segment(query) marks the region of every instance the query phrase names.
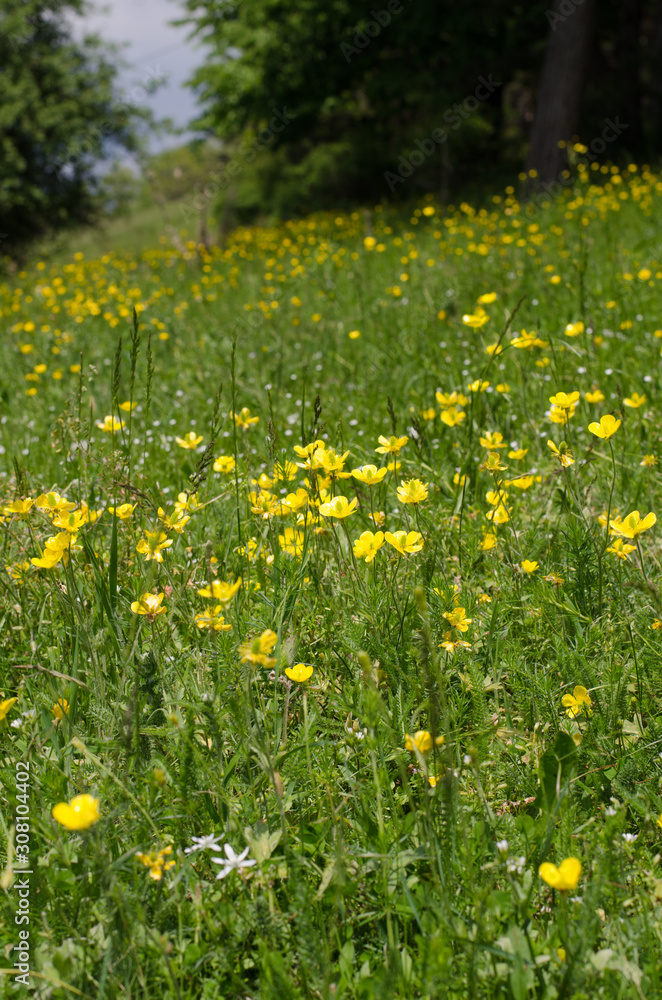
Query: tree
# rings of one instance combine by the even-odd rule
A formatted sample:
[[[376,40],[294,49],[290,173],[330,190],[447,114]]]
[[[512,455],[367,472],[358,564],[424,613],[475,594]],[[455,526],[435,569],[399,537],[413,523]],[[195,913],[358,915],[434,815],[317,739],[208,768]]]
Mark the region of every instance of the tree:
[[[97,38],[90,36],[75,42],[66,16],[85,12],[84,0],[0,0],[0,219],[0,229],[7,241],[2,248],[17,246],[46,231],[93,218],[98,180],[94,170],[99,160],[121,148],[135,150],[139,142],[137,123],[150,119],[147,112],[121,100],[115,89],[116,67],[112,50],[105,49]]]
[[[553,7],[548,13],[550,30],[538,93],[537,106],[531,136],[531,142],[527,165],[528,170],[536,170],[539,183],[557,181],[566,164],[565,152],[559,144],[570,140],[577,130],[580,120],[596,4],[596,0],[555,0]]]

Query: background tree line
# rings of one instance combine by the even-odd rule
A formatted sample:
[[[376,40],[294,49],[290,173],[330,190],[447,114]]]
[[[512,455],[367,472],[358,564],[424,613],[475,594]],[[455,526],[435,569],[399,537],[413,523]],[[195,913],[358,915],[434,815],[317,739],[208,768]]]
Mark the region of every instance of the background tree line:
[[[554,182],[566,165],[560,142],[576,135],[599,146],[608,119],[619,127],[600,152],[611,159],[656,159],[662,143],[662,0],[533,0],[527,4],[488,0],[479,7],[441,0],[182,0],[181,18],[204,44],[204,60],[191,82],[199,97],[201,113],[194,126],[206,142],[204,158],[184,150],[181,166],[159,156],[149,165],[147,181],[161,177],[160,193],[192,185],[200,196],[185,193],[204,223],[215,214],[222,224],[263,214],[292,215],[313,209],[408,197],[431,190],[444,199],[475,186],[510,178],[525,167],[537,172],[536,182]],[[92,37],[75,43],[66,17],[83,10],[83,0],[0,0],[0,231],[8,242],[22,242],[47,230],[91,219],[101,207],[122,205],[121,171],[104,184],[97,163],[123,149],[136,150],[149,119],[144,110],[122,99],[117,89],[117,54]],[[169,163],[179,183],[167,179],[163,164]]]

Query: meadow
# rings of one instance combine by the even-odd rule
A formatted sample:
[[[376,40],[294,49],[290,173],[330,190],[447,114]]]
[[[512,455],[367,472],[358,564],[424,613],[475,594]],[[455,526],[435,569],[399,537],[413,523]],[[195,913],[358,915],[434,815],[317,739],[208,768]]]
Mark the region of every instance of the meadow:
[[[73,253],[33,262],[0,285],[0,494],[2,505],[0,726],[3,836],[0,995],[40,997],[276,1000],[406,998],[653,998],[662,996],[662,551],[659,524],[662,179],[646,167],[581,166],[558,199],[528,205],[511,186],[477,209],[465,203],[442,210],[430,195],[405,210],[385,206],[232,232],[225,247],[203,247],[183,233],[139,252]]]

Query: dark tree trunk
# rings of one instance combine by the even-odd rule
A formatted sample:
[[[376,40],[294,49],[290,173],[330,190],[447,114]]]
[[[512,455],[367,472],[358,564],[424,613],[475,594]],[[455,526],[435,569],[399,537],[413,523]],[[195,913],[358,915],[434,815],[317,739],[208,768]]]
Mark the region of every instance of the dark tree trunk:
[[[633,153],[640,153],[643,137],[641,112],[642,108],[642,91],[640,75],[641,61],[640,35],[641,31],[642,9],[641,0],[621,0],[619,12],[617,49],[617,70],[619,82],[620,104],[619,110],[628,126],[627,142]]]
[[[569,141],[578,127],[596,5],[596,0],[556,0],[548,14],[551,29],[539,85],[527,169],[536,169],[539,183],[557,180],[566,163],[565,151],[559,147],[559,141]]]

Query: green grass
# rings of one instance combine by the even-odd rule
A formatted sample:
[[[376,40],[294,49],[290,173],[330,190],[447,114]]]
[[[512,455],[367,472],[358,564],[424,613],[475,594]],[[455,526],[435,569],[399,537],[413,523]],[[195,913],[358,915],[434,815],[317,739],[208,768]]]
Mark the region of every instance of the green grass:
[[[385,209],[234,232],[226,248],[173,247],[147,218],[153,250],[81,241],[72,255],[43,260],[0,289],[3,504],[53,491],[103,514],[79,525],[68,561],[58,525],[44,509],[6,509],[3,528],[0,698],[15,699],[2,723],[2,841],[16,845],[16,810],[28,793],[16,784],[16,761],[29,762],[30,982],[39,997],[226,998],[652,998],[661,996],[662,651],[659,529],[651,525],[620,559],[604,522],[660,508],[659,468],[641,460],[660,451],[660,319],[662,184],[649,170],[580,175],[561,200],[534,212],[507,193],[479,214],[465,204],[441,216],[429,198],[405,216]],[[1,940],[11,970],[19,900],[10,847],[3,863]],[[401,556],[386,538],[370,564],[352,549],[382,511],[385,532],[412,531],[415,551]],[[185,852],[193,838],[212,834],[256,863],[218,881],[217,851]],[[51,812],[83,792],[98,798],[100,818],[86,830],[69,832]],[[577,887],[551,891],[538,868],[569,857],[582,862]],[[578,390],[581,395],[566,424],[550,420],[550,395]],[[166,612],[151,620],[130,607],[146,592],[162,593]],[[136,550],[146,531],[166,533],[161,563]],[[611,412],[622,422],[609,441],[593,436],[587,425]],[[420,504],[404,504],[395,489],[412,478],[428,485]],[[199,591],[241,578],[241,585],[222,607]],[[343,473],[398,462],[372,487]],[[323,504],[336,495],[359,502],[347,518],[335,519]],[[281,506],[286,496],[306,487],[300,523]],[[408,438],[396,455],[376,454],[379,436]],[[576,717],[562,699],[579,685],[589,693]],[[316,440],[311,469],[282,470]],[[314,668],[308,681],[290,681],[284,672],[300,662]],[[53,568],[37,568],[50,536],[60,559]],[[243,429],[230,416],[246,407],[259,420]],[[326,479],[320,464],[331,447],[341,456]],[[125,502],[136,506],[125,522],[106,509]],[[467,398],[456,408],[435,397],[456,390]],[[477,298],[495,292],[481,327]],[[190,432],[202,438],[194,451],[176,443]],[[213,470],[220,455],[236,460],[234,471]],[[108,417],[125,422],[112,434],[97,428]],[[170,849],[151,870],[139,857]],[[197,627],[202,613],[231,630]],[[15,996],[11,975],[1,975],[0,991]],[[540,346],[524,347],[523,331],[535,331]],[[564,467],[546,441],[575,459]]]

